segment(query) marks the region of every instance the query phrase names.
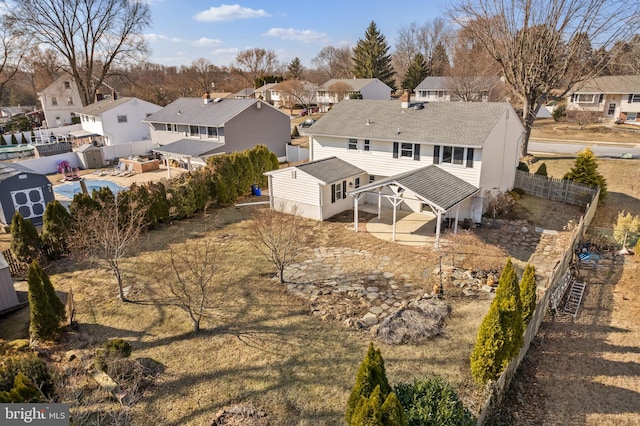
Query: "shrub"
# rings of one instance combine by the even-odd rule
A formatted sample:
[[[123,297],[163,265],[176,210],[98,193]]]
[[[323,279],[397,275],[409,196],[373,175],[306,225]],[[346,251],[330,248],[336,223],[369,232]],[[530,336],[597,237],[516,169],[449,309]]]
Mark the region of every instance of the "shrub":
[[[487,210],[487,214],[492,217],[495,215],[495,217],[510,219],[516,217],[516,203],[513,197],[508,193],[499,193],[496,197],[489,201],[489,205]]]
[[[97,350],[94,362],[96,369],[103,371],[108,371],[110,366],[112,365],[118,360],[129,357],[131,353],[131,346],[127,341],[117,338],[109,341],[104,344],[103,347]]]
[[[29,268],[27,280],[28,284],[28,295],[30,314],[30,333],[31,339],[38,339],[49,340],[55,338],[59,330],[61,317],[59,315],[58,308],[53,305],[49,297],[55,297],[59,303],[61,303],[55,294],[52,287],[49,291],[45,290],[43,280],[45,274],[36,261],[33,261]],[[64,317],[64,305],[62,305],[62,314]],[[49,293],[52,292],[53,296]]]
[[[507,364],[510,359],[517,355],[523,343],[523,331],[522,308],[520,296],[520,289],[517,274],[509,257],[502,271],[496,292],[494,302],[497,303],[503,328],[507,341],[506,350]]]
[[[12,133],[11,136],[11,144],[14,145],[18,145],[18,141],[16,136],[15,133]]]
[[[4,136],[5,135],[0,134],[0,144],[1,146],[5,146],[7,145],[6,140]]]
[[[537,301],[535,272],[535,268],[532,264],[527,264],[524,271],[520,284],[520,295],[522,310],[523,327],[526,328],[530,321],[535,311]]]
[[[294,125],[291,133],[291,137],[294,138],[299,136],[300,135],[299,132],[298,127]]]
[[[543,176],[546,177],[548,176],[546,164],[544,163],[542,163],[538,168],[535,173],[537,175]]]
[[[530,171],[528,165],[525,163],[521,161],[520,161],[518,165],[517,170],[528,172]]]
[[[620,245],[633,246],[637,243],[640,230],[640,216],[634,216],[623,211],[618,213],[618,217],[614,227],[613,235],[616,242]]]
[[[0,391],[0,403],[16,403],[39,402],[43,401],[42,393],[40,391],[38,387],[36,387],[30,379],[22,373],[18,373],[15,377],[12,388],[8,391]]]
[[[51,257],[54,259],[61,257],[67,250],[67,237],[71,229],[71,216],[65,207],[59,201],[55,200],[47,204],[43,218],[43,223],[41,239],[43,246],[50,247]]]
[[[564,175],[563,179],[570,179],[576,182],[582,183],[587,185],[598,186],[600,187],[600,193],[599,200],[601,201],[606,198],[607,190],[607,184],[605,179],[602,174],[599,173],[597,169],[598,168],[595,156],[589,147],[588,147],[579,153],[571,170]]]
[[[125,358],[130,356],[132,351],[131,344],[128,342],[120,338],[115,338],[117,339],[112,339],[105,343],[104,347],[109,353],[117,355],[121,357],[125,357]]]
[[[16,212],[13,217],[10,229],[12,235],[11,246],[10,244],[11,251],[18,260],[25,262],[29,262],[35,259],[39,259],[41,254],[40,247],[40,238],[34,225],[29,221],[23,218],[19,212]]]
[[[564,118],[566,117],[566,105],[564,104],[561,104],[557,105],[552,114],[553,118],[556,122],[560,121]]]
[[[516,187],[512,189],[512,192],[516,193],[521,196],[521,197],[525,195],[525,193],[526,193],[524,189],[517,187]]]
[[[397,396],[406,414],[409,426],[437,426],[441,425],[462,426],[471,426],[476,424],[475,420],[470,412],[461,402],[452,386],[440,378],[425,378],[416,380],[412,383],[400,383],[394,386],[394,392]]]
[[[4,356],[0,365],[0,393],[5,392],[8,394],[16,385],[16,379],[19,374],[25,377],[18,380],[18,388],[24,387],[28,387],[29,382],[37,387],[40,396],[40,390],[46,397],[50,397],[53,393],[54,389],[52,377],[46,365],[35,355],[30,353],[26,355],[19,354]],[[17,389],[19,394],[23,394],[21,389]],[[10,402],[20,402],[18,401],[7,401]]]

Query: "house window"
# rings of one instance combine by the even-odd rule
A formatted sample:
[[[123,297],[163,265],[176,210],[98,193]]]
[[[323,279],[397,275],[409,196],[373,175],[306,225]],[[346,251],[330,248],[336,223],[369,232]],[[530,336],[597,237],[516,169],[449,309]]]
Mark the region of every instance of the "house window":
[[[370,151],[370,140],[366,139],[364,141],[364,151]]]
[[[218,137],[218,132],[216,127],[207,127],[207,137],[210,139],[217,139]]]
[[[403,143],[393,142],[393,158],[398,158],[398,156],[412,158],[417,161],[420,160],[420,144]]]
[[[67,105],[73,105],[73,101],[72,97],[68,97],[67,100]]]
[[[57,100],[57,98],[55,97],[51,97],[51,102],[52,106],[56,106],[58,105]]]
[[[464,148],[460,147],[455,147],[453,150],[453,164],[463,164],[464,150]]]
[[[127,116],[125,115],[118,115],[117,118],[118,123],[126,123],[127,121]]]
[[[598,103],[602,103],[604,100],[604,94],[600,94],[599,97]]]
[[[354,188],[356,188],[356,189],[360,187],[360,177],[356,177],[355,179],[354,177]]]
[[[376,177],[374,175],[370,175],[369,178],[369,183],[373,183],[375,181]]]
[[[91,118],[91,122],[94,122],[95,124],[96,118],[95,120],[95,116],[92,116]]]
[[[442,163],[451,163],[452,161],[452,154],[453,148],[449,146],[444,146],[443,148],[443,152]]]
[[[626,121],[633,122],[635,122],[637,119],[637,113],[635,112],[628,112],[627,114]]]
[[[199,127],[197,126],[189,126],[189,132],[191,137],[195,137],[199,136]]]
[[[640,102],[640,94],[630,94],[628,100],[629,103],[636,103]]]
[[[414,145],[410,143],[402,143],[401,145],[400,156],[403,157],[413,157],[413,147]]]
[[[467,148],[467,152],[466,165],[467,168],[473,168],[474,152],[474,148]]]
[[[172,130],[172,124],[167,123],[166,126],[166,131],[169,132]]]
[[[608,111],[607,114],[609,115],[613,115],[615,113],[616,105],[615,103],[610,103],[608,107]]]
[[[173,124],[173,132],[176,133],[178,132],[178,126],[177,124]]]
[[[357,139],[349,139],[348,145],[348,149],[351,150],[357,150]]]
[[[595,101],[595,94],[575,94],[573,95],[574,99],[574,102],[583,103],[594,103]]]
[[[435,164],[439,164],[440,162],[440,146],[438,145],[434,145],[433,158],[433,163]]]
[[[331,202],[333,203],[346,197],[346,181],[342,181],[341,183],[332,184],[331,189],[332,193],[332,197]]]
[[[70,82],[66,81],[64,83],[64,88],[66,89],[70,89]]]

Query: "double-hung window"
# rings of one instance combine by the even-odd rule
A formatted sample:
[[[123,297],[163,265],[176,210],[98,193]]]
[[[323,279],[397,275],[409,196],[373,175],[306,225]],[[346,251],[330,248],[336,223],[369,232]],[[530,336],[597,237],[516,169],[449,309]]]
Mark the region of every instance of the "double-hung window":
[[[370,140],[366,139],[365,138],[364,143],[363,150],[366,151],[370,151]]]
[[[474,152],[473,148],[456,147],[448,146],[434,145],[433,156],[433,164],[447,164],[464,165],[468,168],[473,168]]]
[[[393,142],[393,158],[405,157],[406,158],[412,158],[417,161],[421,160],[420,159],[420,144],[404,143]]]
[[[334,203],[345,198],[346,198],[346,181],[342,181],[331,185],[331,189],[332,193],[331,194],[331,203]]]
[[[210,139],[217,139],[218,137],[217,127],[207,127],[207,137]]]
[[[640,94],[630,94],[628,98],[628,102],[631,103],[636,103],[640,102]]]
[[[199,127],[197,126],[189,126],[189,132],[191,137],[198,137],[199,135]]]
[[[351,150],[357,150],[357,139],[354,139],[350,138],[348,144],[348,149]]]

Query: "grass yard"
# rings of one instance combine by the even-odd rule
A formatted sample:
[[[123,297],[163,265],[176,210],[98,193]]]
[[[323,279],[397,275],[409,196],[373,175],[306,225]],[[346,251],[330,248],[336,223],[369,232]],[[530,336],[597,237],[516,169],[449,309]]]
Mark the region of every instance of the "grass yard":
[[[611,142],[628,143],[640,143],[640,126],[626,124],[616,125],[611,124],[609,125],[595,124],[589,125],[582,129],[574,122],[563,121],[557,122],[551,118],[536,119],[532,132],[531,137],[535,139],[555,139],[585,141]]]

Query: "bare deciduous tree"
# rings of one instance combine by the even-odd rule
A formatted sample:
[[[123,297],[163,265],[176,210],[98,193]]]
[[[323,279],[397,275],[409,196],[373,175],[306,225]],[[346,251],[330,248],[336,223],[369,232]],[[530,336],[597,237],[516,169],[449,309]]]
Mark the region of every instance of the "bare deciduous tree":
[[[314,102],[318,88],[317,86],[308,82],[296,80],[288,80],[278,84],[277,89],[283,99],[285,105],[289,107],[292,113],[295,104],[299,104],[304,105],[307,110],[309,110],[310,105]]]
[[[288,213],[282,213],[273,209],[263,209],[256,212],[253,218],[252,234],[250,240],[252,246],[268,260],[277,270],[280,283],[285,283],[284,276],[284,269],[295,262],[306,238],[304,229],[301,225],[302,220],[298,210],[295,206],[287,211],[282,205],[277,208]]]
[[[74,212],[74,221],[72,234],[70,239],[71,253],[77,258],[105,262],[114,275],[118,288],[120,300],[127,301],[123,288],[123,279],[122,262],[133,250],[141,233],[146,226],[146,209],[128,196],[118,194],[112,198],[96,199],[97,208],[81,208]]]
[[[256,84],[257,80],[265,76],[273,73],[278,66],[277,55],[273,50],[268,50],[260,48],[254,48],[239,52],[235,59],[236,64],[232,69],[235,73],[241,76],[250,87],[256,88]]]
[[[215,78],[218,70],[217,67],[208,60],[204,58],[199,58],[192,61],[190,69],[192,75],[191,80],[196,90],[200,91],[200,95],[214,90],[215,86]]]
[[[328,89],[328,94],[333,98],[335,98],[336,102],[339,102],[346,98],[350,93],[354,91],[353,87],[347,83],[340,81],[330,85],[327,89]]]
[[[112,67],[129,62],[142,60],[147,51],[146,43],[141,33],[150,23],[150,9],[148,3],[144,1],[116,0],[14,0],[11,11],[22,27],[34,40],[55,50],[65,59],[65,70],[71,75],[78,87],[84,106],[93,102],[96,90],[108,77]]]
[[[312,62],[316,67],[325,77],[325,81],[334,78],[350,78],[352,74],[353,63],[352,58],[352,48],[349,46],[338,47],[334,46],[324,46],[316,57],[312,58]]]
[[[563,97],[573,84],[597,74],[606,64],[602,60],[592,68],[584,68],[578,73],[573,72],[576,57],[582,52],[582,44],[570,42],[585,34],[606,48],[634,33],[638,29],[640,13],[638,3],[612,2],[605,0],[526,0],[516,2],[501,0],[457,0],[448,12],[451,18],[470,33],[499,65],[503,77],[522,107],[522,121],[525,127],[521,154],[526,157],[531,129],[539,110],[551,96]]]
[[[25,54],[30,47],[30,43],[24,32],[20,30],[15,19],[7,14],[0,16],[0,99],[1,99],[6,85],[14,77],[20,68],[20,64]]]
[[[209,237],[188,240],[181,245],[175,245],[169,249],[169,260],[163,255],[154,259],[150,265],[165,291],[167,303],[180,308],[188,314],[192,322],[195,332],[199,332],[201,320],[213,306],[213,293],[216,282],[216,275],[219,269],[219,251],[215,241]]]

